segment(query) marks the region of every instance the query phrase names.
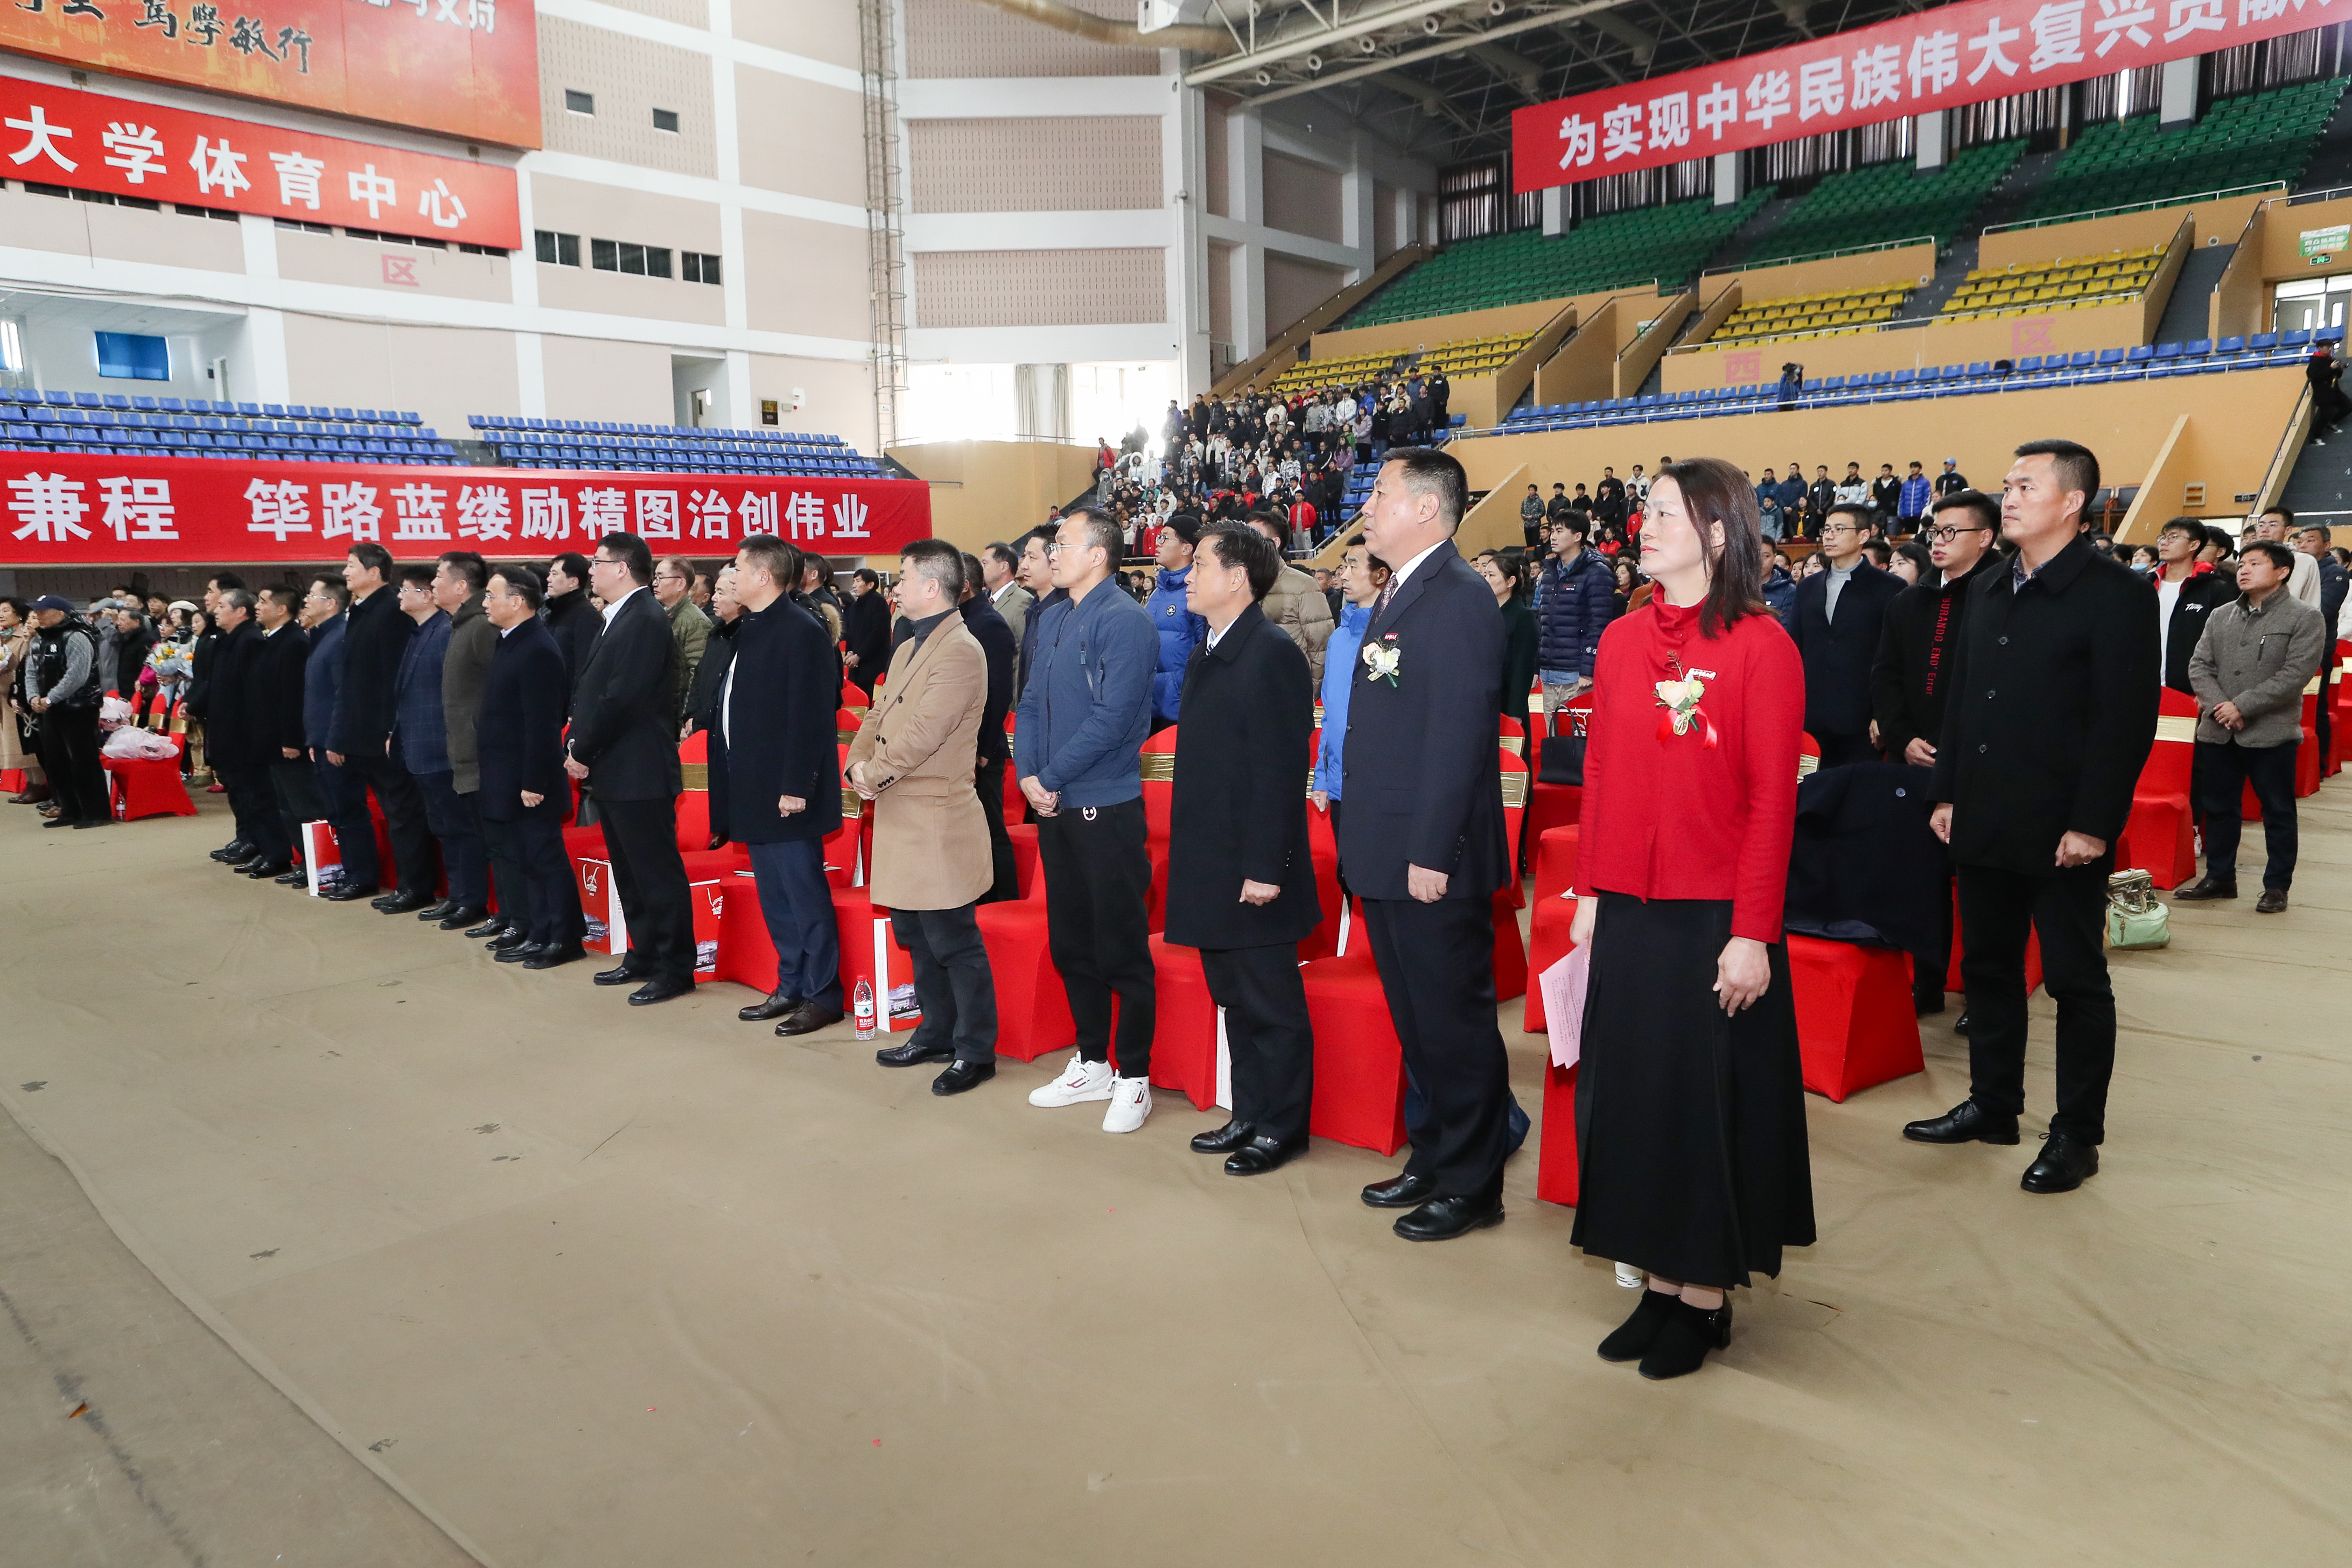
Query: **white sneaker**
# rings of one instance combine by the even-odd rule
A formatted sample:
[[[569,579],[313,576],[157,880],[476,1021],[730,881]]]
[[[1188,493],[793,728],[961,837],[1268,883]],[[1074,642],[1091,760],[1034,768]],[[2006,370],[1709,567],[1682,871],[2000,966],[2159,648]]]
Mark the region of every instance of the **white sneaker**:
[[[1087,1101],[1112,1099],[1113,1068],[1109,1062],[1088,1062],[1074,1053],[1064,1074],[1053,1082],[1030,1092],[1030,1104],[1043,1108],[1058,1108]]]
[[[1116,1077],[1109,1079],[1109,1105],[1104,1120],[1103,1130],[1108,1132],[1123,1133],[1134,1131],[1144,1124],[1151,1110],[1151,1097],[1148,1078]]]

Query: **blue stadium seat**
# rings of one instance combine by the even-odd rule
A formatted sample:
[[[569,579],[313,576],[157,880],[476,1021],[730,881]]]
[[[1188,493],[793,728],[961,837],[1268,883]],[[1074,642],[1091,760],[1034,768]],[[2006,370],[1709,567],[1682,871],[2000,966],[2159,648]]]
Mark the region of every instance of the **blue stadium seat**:
[[[2234,355],[2244,352],[2247,346],[2245,339],[2242,336],[2233,336],[2222,337],[2215,346],[2215,351],[2220,353]]]
[[[2099,365],[2113,366],[2124,363],[2126,351],[2121,348],[2112,348],[2098,352],[2096,362]]]
[[[2345,328],[2341,325],[2328,325],[2317,329],[2313,334],[2314,342],[2336,343],[2342,342],[2345,336]]]
[[[2281,346],[2288,348],[2305,348],[2310,345],[2313,341],[2313,334],[2309,330],[2299,329],[2290,331],[2283,334],[2280,339]]]
[[[2251,349],[2258,351],[2268,351],[2277,348],[2280,342],[2279,334],[2272,332],[2255,334],[2248,340],[2248,345]]]
[[[2168,361],[2179,358],[2182,352],[2182,344],[2176,342],[2160,342],[2154,347],[2154,358],[2158,361]]]

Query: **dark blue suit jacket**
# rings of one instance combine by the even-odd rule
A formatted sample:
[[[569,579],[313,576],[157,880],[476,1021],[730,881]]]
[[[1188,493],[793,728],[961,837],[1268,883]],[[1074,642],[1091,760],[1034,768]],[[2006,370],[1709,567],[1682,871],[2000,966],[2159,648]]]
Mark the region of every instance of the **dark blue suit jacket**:
[[[585,786],[600,800],[673,800],[683,785],[671,696],[677,649],[667,613],[648,590],[629,595],[598,636],[572,692],[571,755],[592,769]]]
[[[341,612],[310,632],[310,656],[305,666],[302,712],[307,745],[322,752],[330,746],[337,695],[343,671],[342,646],[346,617]]]
[[[560,821],[569,810],[572,794],[563,767],[562,737],[569,678],[562,650],[543,621],[534,616],[499,638],[485,681],[476,721],[480,780],[478,806],[485,819],[502,822],[548,815]],[[539,807],[525,807],[520,796],[527,790],[548,797]]]
[[[789,597],[781,596],[763,612],[746,609],[736,624],[731,658],[732,689],[725,702],[713,693],[709,732],[711,823],[735,843],[751,844],[824,838],[842,823],[835,669],[827,629],[816,616]],[[777,801],[786,794],[804,799],[807,808],[790,816],[782,816]]]
[[[1401,658],[1395,680],[1375,679],[1359,658],[1343,752],[1345,805],[1338,839],[1349,888],[1367,899],[1405,900],[1408,864],[1449,875],[1446,897],[1486,899],[1511,879],[1499,774],[1497,719],[1505,635],[1502,614],[1487,584],[1462,559],[1449,539],[1422,562],[1365,631],[1365,647],[1393,647]]]

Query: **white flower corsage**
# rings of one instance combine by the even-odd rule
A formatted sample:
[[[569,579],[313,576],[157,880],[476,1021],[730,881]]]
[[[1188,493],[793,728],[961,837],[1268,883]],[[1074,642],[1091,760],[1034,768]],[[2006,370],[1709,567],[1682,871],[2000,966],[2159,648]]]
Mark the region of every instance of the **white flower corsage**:
[[[1717,742],[1713,724],[1700,710],[1707,680],[1714,679],[1715,671],[1693,670],[1685,672],[1680,679],[1661,680],[1654,685],[1658,704],[1667,710],[1659,722],[1659,740],[1687,735],[1696,728],[1706,746],[1712,747]]]
[[[1401,651],[1391,641],[1366,642],[1361,650],[1361,658],[1368,670],[1368,680],[1386,679],[1393,688],[1398,684],[1397,678],[1401,663]]]

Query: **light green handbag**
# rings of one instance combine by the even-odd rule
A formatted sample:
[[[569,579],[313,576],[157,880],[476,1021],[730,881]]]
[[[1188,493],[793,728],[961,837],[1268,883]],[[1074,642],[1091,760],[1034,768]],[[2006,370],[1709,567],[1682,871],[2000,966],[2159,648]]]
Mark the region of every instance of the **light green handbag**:
[[[2152,875],[2144,869],[2115,872],[2109,877],[2105,931],[2108,947],[2118,950],[2164,949],[2169,941],[2168,907],[2153,899]]]

